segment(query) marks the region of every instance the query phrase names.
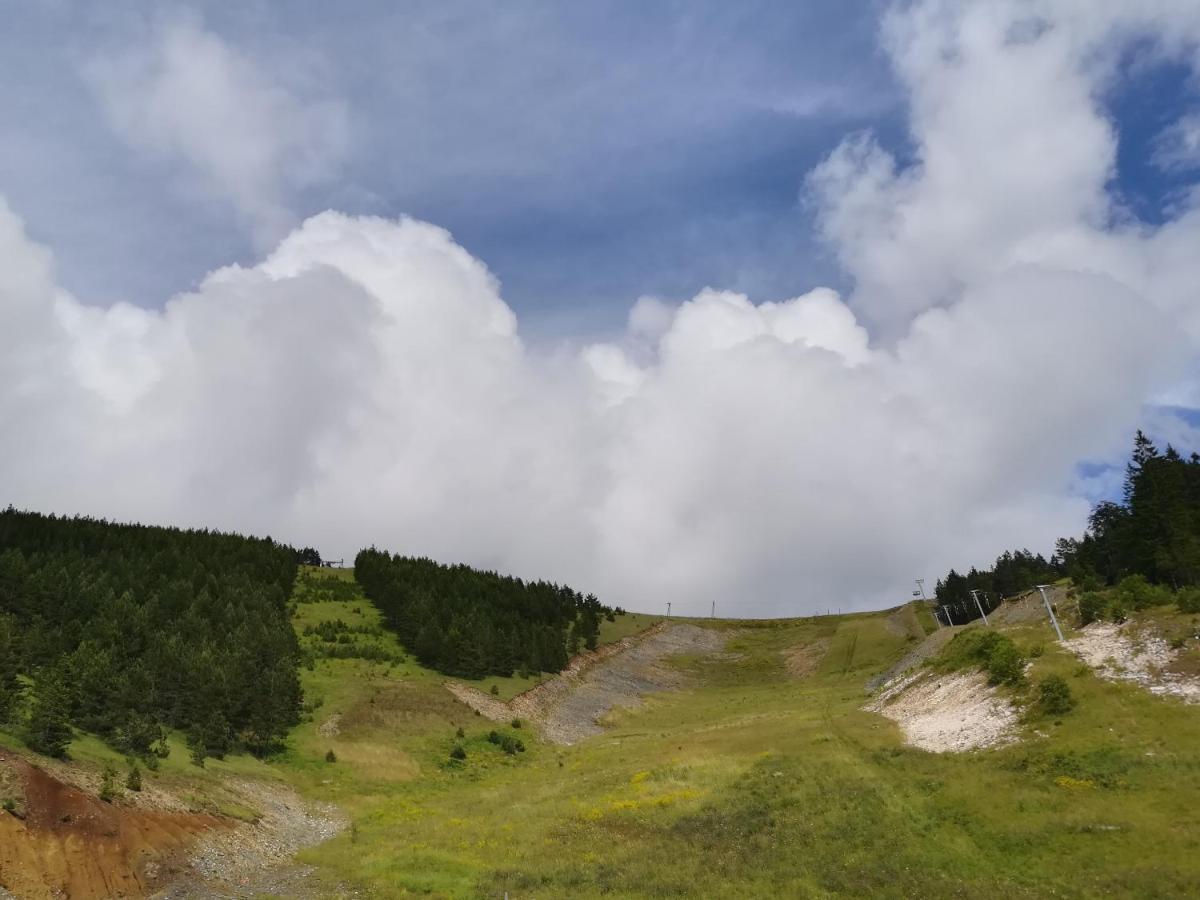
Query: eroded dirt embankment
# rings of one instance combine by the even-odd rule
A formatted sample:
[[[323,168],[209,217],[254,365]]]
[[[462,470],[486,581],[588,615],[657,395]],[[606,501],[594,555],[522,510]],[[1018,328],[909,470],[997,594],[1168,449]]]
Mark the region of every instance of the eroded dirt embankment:
[[[644,632],[575,657],[560,674],[505,703],[461,682],[447,682],[446,687],[459,699],[493,721],[504,722],[516,717],[534,723],[549,741],[567,746],[603,730],[599,720],[615,707],[636,707],[644,694],[681,687],[686,681],[684,674],[664,664],[669,657],[687,654],[715,654],[723,649],[727,635],[721,632],[686,624],[661,623]]]
[[[108,803],[7,752],[0,756],[0,764],[19,780],[22,801],[15,814],[0,812],[0,885],[20,898],[87,898],[143,896],[166,884],[186,866],[185,848],[205,831],[228,828],[233,822],[215,816],[166,810],[118,807]]]
[[[6,798],[12,800],[12,811],[0,811],[0,898],[7,891],[23,900],[50,898],[175,897],[237,897],[268,893],[289,897],[321,896],[305,889],[310,870],[290,862],[297,851],[333,836],[345,825],[335,810],[307,804],[285,785],[236,779],[207,783],[204,789],[257,814],[254,824],[212,811],[194,812],[195,800],[148,783],[140,793],[125,792],[111,804],[98,799],[98,774],[83,767],[47,760],[37,765],[13,753],[0,750],[0,774]]]

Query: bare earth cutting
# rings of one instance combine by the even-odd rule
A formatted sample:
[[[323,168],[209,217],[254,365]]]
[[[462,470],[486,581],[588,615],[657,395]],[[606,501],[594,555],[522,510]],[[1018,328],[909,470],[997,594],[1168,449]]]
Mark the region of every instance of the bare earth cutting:
[[[1135,631],[1127,625],[1096,622],[1084,627],[1075,638],[1064,642],[1065,646],[1096,671],[1100,677],[1113,681],[1129,681],[1137,684],[1154,694],[1178,697],[1190,703],[1200,703],[1200,680],[1194,676],[1168,671],[1177,654],[1162,637],[1147,631]]]
[[[884,686],[893,683],[912,670],[922,665],[937,654],[959,630],[945,626],[927,636],[923,641],[903,656],[898,662],[882,673],[867,681],[866,690],[872,693]]]
[[[1044,602],[1039,591],[1033,590],[1004,601],[997,609],[988,614],[989,620],[996,626],[1014,626],[1035,624],[1049,621]],[[1057,615],[1062,619],[1069,609],[1074,609],[1074,602],[1068,599],[1067,592],[1064,588],[1056,586],[1047,589],[1048,598],[1057,611]]]
[[[864,708],[897,722],[910,745],[934,752],[958,752],[1006,745],[1016,740],[1017,710],[995,687],[988,685],[985,676],[980,672],[930,673],[924,671],[895,680]]]
[[[255,822],[241,821],[225,813],[215,800],[200,804],[160,787],[147,784],[141,793],[124,792],[111,804],[97,798],[98,773],[54,760],[36,766],[18,756],[0,751],[0,768],[6,784],[5,796],[17,798],[12,813],[0,812],[0,884],[22,898],[87,897],[237,897],[267,893],[283,896],[320,896],[306,890],[310,869],[290,862],[297,851],[330,838],[346,826],[335,810],[306,803],[288,786],[242,779],[225,779],[218,792],[222,802],[254,812]]]
[[[298,851],[330,839],[347,827],[347,819],[332,805],[306,802],[290,788],[248,780],[232,780],[226,783],[243,802],[252,806],[260,815],[255,823],[239,823],[235,827],[208,831],[201,835],[189,849],[186,868],[167,889],[155,895],[159,899],[203,896],[224,897],[246,897],[264,894],[299,898],[326,896],[322,890],[310,884],[313,868],[292,861]]]
[[[570,745],[602,731],[600,720],[615,707],[631,708],[640,705],[642,696],[649,693],[681,687],[686,679],[683,674],[664,665],[666,658],[686,654],[716,654],[725,646],[726,634],[690,625],[662,623],[646,631],[593,651],[577,655],[562,673],[505,703],[463,683],[450,681],[445,685],[457,698],[493,721],[504,722],[517,718],[534,723],[548,740],[561,745]]]
[[[0,764],[19,777],[21,792],[19,815],[0,813],[0,883],[22,898],[141,896],[170,880],[183,865],[183,852],[201,833],[227,828],[234,823],[214,816],[143,807],[130,807],[106,803],[14,755],[0,755]]]
[[[832,643],[832,639],[827,637],[781,651],[784,660],[784,664],[790,675],[796,678],[804,678],[816,671],[825,657]]]

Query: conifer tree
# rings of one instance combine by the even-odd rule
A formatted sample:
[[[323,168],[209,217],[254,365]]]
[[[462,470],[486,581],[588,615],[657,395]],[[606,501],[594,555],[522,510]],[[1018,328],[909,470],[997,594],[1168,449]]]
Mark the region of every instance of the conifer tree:
[[[64,757],[72,737],[70,725],[70,692],[61,675],[54,670],[46,670],[39,675],[34,688],[29,718],[26,728],[26,740],[30,747],[39,753],[58,758]]]

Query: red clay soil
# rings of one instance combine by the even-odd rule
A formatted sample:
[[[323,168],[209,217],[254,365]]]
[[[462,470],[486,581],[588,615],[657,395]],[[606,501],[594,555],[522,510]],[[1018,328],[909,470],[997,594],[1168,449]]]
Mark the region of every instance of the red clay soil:
[[[216,817],[110,804],[61,781],[16,756],[0,751],[0,763],[18,775],[23,786],[25,819],[0,810],[0,885],[21,899],[142,897],[172,882],[184,866],[182,850],[201,832],[216,827],[229,827],[226,821]]]

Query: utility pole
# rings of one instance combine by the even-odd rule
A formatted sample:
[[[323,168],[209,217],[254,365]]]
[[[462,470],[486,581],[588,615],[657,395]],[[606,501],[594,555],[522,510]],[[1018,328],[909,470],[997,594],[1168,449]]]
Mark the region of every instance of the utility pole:
[[[715,601],[713,601],[712,604],[712,608],[711,612],[710,617],[711,618],[715,619]]]
[[[1062,642],[1064,638],[1057,620],[1047,596],[1046,589],[1049,585],[1037,585],[1037,588],[1040,592],[1050,619],[1056,632],[1058,641]]]
[[[927,600],[924,590],[923,586],[924,580],[923,578],[914,579],[919,588],[922,600]]]
[[[986,626],[990,626],[988,620],[978,596],[979,591],[973,589],[969,591],[973,598]]]
[[[670,618],[671,612],[671,603],[669,600],[667,603],[667,617]]]

